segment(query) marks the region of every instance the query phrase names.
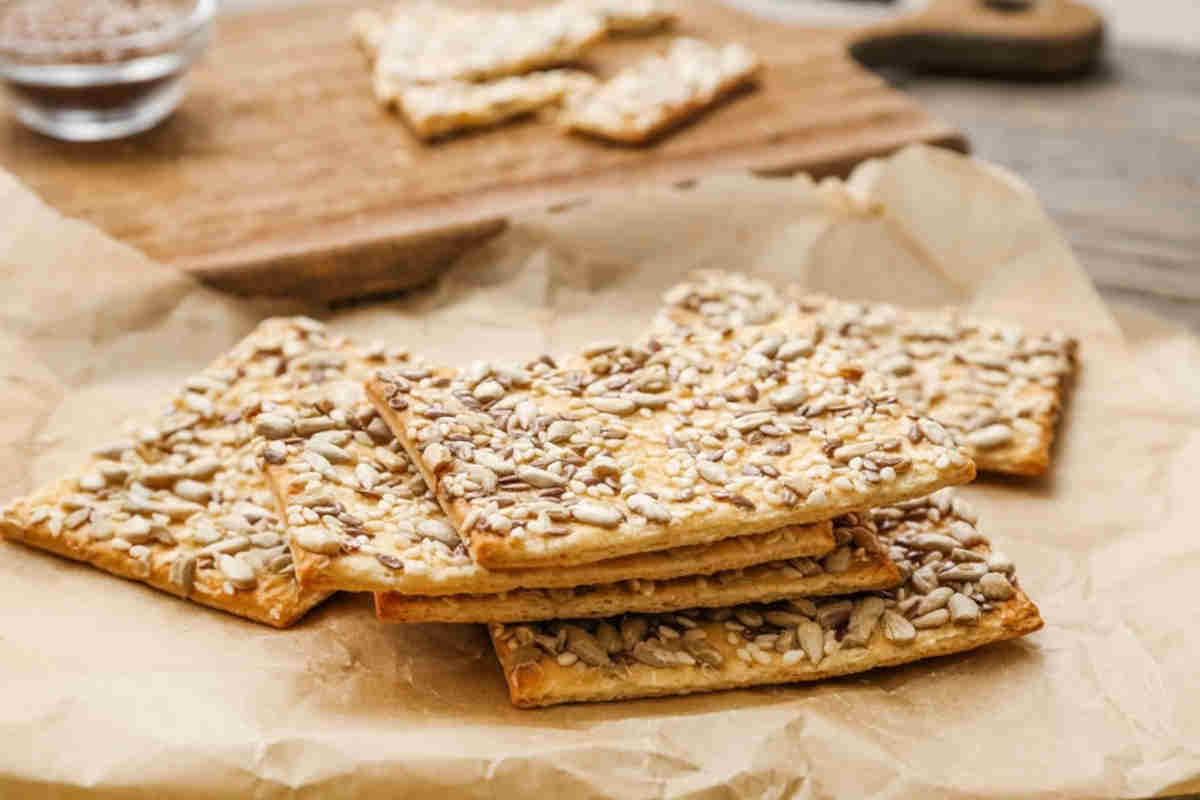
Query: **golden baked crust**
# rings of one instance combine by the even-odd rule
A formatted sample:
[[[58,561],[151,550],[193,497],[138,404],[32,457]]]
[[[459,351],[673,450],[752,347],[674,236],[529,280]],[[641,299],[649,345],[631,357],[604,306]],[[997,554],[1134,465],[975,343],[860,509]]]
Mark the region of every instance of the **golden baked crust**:
[[[367,385],[368,396],[396,434],[467,545],[475,561],[490,568],[579,565],[627,554],[708,542],[832,518],[840,514],[915,497],[974,478],[974,466],[943,431],[940,444],[929,437],[914,442],[907,434],[918,426],[937,433],[937,423],[908,417],[889,395],[850,372],[812,360],[781,357],[778,343],[760,335],[731,338],[691,334],[642,349],[603,344],[562,368],[544,359],[519,368],[480,364],[466,370],[383,371]],[[868,454],[875,469],[863,468]]]
[[[974,515],[965,502],[945,489],[929,498],[873,511],[882,541],[906,579],[897,589],[820,600],[696,610],[670,615],[632,615],[600,621],[581,620],[512,625],[493,623],[489,628],[514,704],[521,707],[690,693],[748,686],[816,680],[967,650],[1031,633],[1043,626],[1039,612],[1018,585],[1010,560],[992,551],[973,525]]]
[[[556,590],[522,589],[498,594],[463,594],[440,597],[422,597],[389,592],[375,593],[377,618],[389,622],[513,622],[562,618],[605,617],[626,613],[660,613],[692,608],[768,602],[799,597],[824,596],[890,588],[900,582],[900,573],[888,557],[869,528],[858,527],[851,543],[850,525],[838,529],[848,542],[822,560],[796,559],[766,563],[707,576],[691,575],[664,581],[629,581]]]
[[[1010,325],[977,318],[951,310],[902,310],[888,304],[840,301],[793,287],[782,293],[763,281],[719,271],[701,271],[668,291],[653,330],[660,334],[698,326],[716,330],[749,325],[806,336],[820,356],[856,363],[882,374],[905,406],[938,420],[958,438],[980,470],[1019,475],[1042,476],[1049,467],[1055,430],[1075,364],[1077,341],[1060,333],[1032,334]]]
[[[281,520],[272,511],[273,502],[258,461],[264,441],[253,421],[262,409],[262,392],[274,386],[286,391],[297,384],[320,381],[321,354],[330,343],[323,325],[305,318],[268,319],[236,347],[186,382],[184,389],[167,400],[165,411],[148,423],[126,425],[128,437],[99,449],[80,470],[12,503],[0,516],[0,533],[9,538],[77,560],[205,605],[278,627],[287,627],[330,594],[326,591],[301,588],[296,582]]]

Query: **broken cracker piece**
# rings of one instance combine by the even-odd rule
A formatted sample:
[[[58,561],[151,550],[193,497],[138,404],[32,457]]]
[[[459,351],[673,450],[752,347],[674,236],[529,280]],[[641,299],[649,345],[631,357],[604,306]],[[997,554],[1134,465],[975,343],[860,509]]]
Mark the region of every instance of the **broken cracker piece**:
[[[410,128],[421,138],[429,139],[459,131],[488,126],[559,103],[566,97],[590,89],[596,81],[583,71],[561,69],[504,78],[487,82],[450,81],[432,84],[397,84],[392,77],[381,73],[376,75],[375,88],[377,99],[386,106],[396,106]]]
[[[761,61],[744,46],[735,43],[717,47],[696,39],[681,38],[675,40],[664,55],[651,57],[622,71],[593,91],[573,97],[559,120],[565,129],[626,143],[643,143],[704,109],[752,80],[761,70]]]

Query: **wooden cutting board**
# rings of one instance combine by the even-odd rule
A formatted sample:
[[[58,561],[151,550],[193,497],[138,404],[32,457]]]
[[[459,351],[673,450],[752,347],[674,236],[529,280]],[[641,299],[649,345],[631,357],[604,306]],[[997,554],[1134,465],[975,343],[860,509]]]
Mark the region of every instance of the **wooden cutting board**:
[[[193,72],[189,94],[179,112],[156,130],[119,143],[65,144],[29,132],[10,119],[0,123],[0,162],[63,212],[86,219],[150,255],[233,291],[267,294],[301,294],[331,299],[395,290],[420,282],[459,253],[502,229],[504,215],[519,209],[540,208],[645,181],[681,181],[724,169],[805,170],[818,176],[846,172],[855,162],[921,141],[965,149],[965,137],[849,58],[844,34],[797,28],[745,15],[714,3],[688,0],[677,33],[748,44],[768,65],[760,84],[649,147],[617,146],[563,133],[536,117],[433,144],[419,143],[396,117],[378,108],[371,94],[366,63],[348,35],[347,18],[363,0],[330,0],[318,4],[251,12],[220,19],[215,46]],[[585,64],[602,77],[666,44],[666,36],[618,40],[598,47]]]

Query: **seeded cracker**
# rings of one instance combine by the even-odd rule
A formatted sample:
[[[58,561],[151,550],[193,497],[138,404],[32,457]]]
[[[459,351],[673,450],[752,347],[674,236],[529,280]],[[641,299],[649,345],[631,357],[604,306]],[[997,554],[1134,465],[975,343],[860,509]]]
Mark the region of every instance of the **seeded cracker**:
[[[844,513],[922,495],[973,478],[974,466],[935,421],[910,419],[888,393],[817,359],[799,359],[793,349],[762,335],[731,339],[698,334],[670,342],[651,341],[638,349],[607,344],[591,347],[580,360],[562,368],[547,356],[516,370],[478,362],[466,371],[447,368],[419,373],[384,370],[368,386],[368,394],[415,462],[477,562],[491,568],[579,565],[632,553],[703,543],[836,517]],[[941,433],[914,442],[903,434],[917,424]]]
[[[805,336],[827,358],[856,362],[883,375],[903,405],[934,418],[956,434],[981,470],[1022,475],[1042,475],[1048,470],[1055,429],[1074,364],[1077,342],[1061,333],[1031,334],[1013,326],[974,318],[954,311],[908,311],[883,303],[845,302],[795,289],[783,296],[763,281],[707,270],[670,290],[654,329],[665,332],[679,325],[701,325],[716,330],[759,324],[780,334]]]
[[[376,74],[375,89],[377,99],[385,106],[396,106],[413,132],[423,139],[430,139],[457,131],[488,126],[558,103],[571,94],[589,90],[596,81],[583,71],[559,69],[479,83],[450,81],[433,84],[398,84],[386,74]]]
[[[696,39],[679,38],[674,41],[664,55],[651,57],[622,71],[593,91],[571,97],[560,121],[564,128],[626,143],[645,142],[713,104],[718,100],[751,81],[762,69],[757,57],[742,45],[731,43],[719,48]]]
[[[350,23],[364,49],[375,52],[374,67],[377,80],[386,79],[391,86],[459,81],[481,81],[521,74],[574,61],[606,35],[605,24],[599,15],[566,2],[519,11],[469,12],[430,7],[418,14],[398,11],[389,16],[355,15]]]
[[[847,593],[895,586],[900,580],[900,573],[877,542],[869,516],[850,515],[840,519],[834,530],[841,545],[823,559],[799,558],[775,561],[707,576],[694,575],[663,581],[626,580],[620,583],[559,589],[525,589],[499,594],[466,594],[443,597],[420,597],[389,592],[376,594],[377,616],[388,622],[504,622],[577,617],[601,617],[630,612],[665,612],[693,608]]]
[[[269,479],[288,524],[297,575],[303,587],[360,591],[392,591],[425,595],[504,592],[525,587],[558,588],[619,582],[627,579],[658,580],[733,570],[774,560],[826,555],[837,547],[828,522],[797,526],[723,542],[635,555],[571,568],[494,571],[476,565],[402,447],[366,399],[360,383],[340,381],[316,392],[307,389],[282,397],[262,426],[270,441],[267,453]],[[355,345],[346,340],[347,374],[366,374],[372,363],[354,359]],[[425,368],[413,360],[394,367],[411,375],[424,374]]]
[[[599,15],[603,22],[606,30],[610,34],[642,34],[654,32],[673,25],[677,20],[677,14],[665,3],[658,0],[579,0],[580,7]]]
[[[0,517],[0,531],[6,536],[159,588],[193,601],[279,627],[290,625],[330,593],[298,587],[281,520],[260,468],[263,417],[269,417],[270,405],[258,392],[265,383],[288,386],[320,384],[334,365],[325,349],[333,344],[320,324],[304,318],[267,320],[228,354],[185,382],[184,390],[169,399],[166,409],[149,424],[129,427],[129,436],[98,449],[81,471],[14,502]]]
[[[992,552],[973,524],[974,515],[961,499],[944,489],[931,497],[873,511],[882,539],[906,578],[898,589],[840,597],[699,610],[660,615],[627,615],[606,620],[578,620],[489,626],[514,705],[521,707],[680,694],[770,684],[817,680],[966,650],[1031,633],[1043,625],[1037,610],[1019,587],[1012,563],[1004,554]]]

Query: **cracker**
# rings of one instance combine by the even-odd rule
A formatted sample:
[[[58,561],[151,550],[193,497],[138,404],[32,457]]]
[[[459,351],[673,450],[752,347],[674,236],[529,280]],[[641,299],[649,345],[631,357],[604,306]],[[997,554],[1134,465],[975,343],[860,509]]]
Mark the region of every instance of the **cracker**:
[[[287,627],[330,594],[297,585],[282,521],[277,515],[258,460],[263,441],[252,418],[262,407],[256,393],[265,381],[277,381],[276,372],[291,376],[291,385],[319,380],[325,368],[325,327],[309,319],[269,319],[235,348],[186,382],[184,389],[168,399],[165,410],[147,424],[127,426],[129,437],[98,449],[81,470],[11,504],[0,517],[0,534],[150,585],[196,602],[279,627]]]
[[[629,554],[709,542],[837,517],[841,514],[918,496],[973,478],[974,466],[933,420],[909,418],[891,396],[852,372],[797,355],[769,337],[690,337],[633,348],[608,343],[587,349],[585,357],[560,368],[549,356],[519,367],[478,363],[467,369],[383,370],[368,386],[368,395],[403,444],[478,563],[491,568],[578,565]],[[913,441],[906,434],[918,425],[941,439]]]
[[[883,540],[907,579],[899,588],[820,600],[699,610],[663,615],[627,615],[622,618],[489,626],[514,705],[527,708],[566,703],[682,694],[761,685],[819,680],[966,650],[1032,633],[1043,625],[1037,609],[1020,588],[1009,558],[991,551],[972,523],[973,516],[961,500],[944,490],[933,497],[874,512]],[[986,577],[970,579],[981,570]]]
[[[883,375],[903,405],[934,418],[955,433],[981,470],[1020,475],[1042,475],[1048,470],[1057,422],[1076,359],[1077,341],[1059,332],[1033,334],[1012,325],[981,319],[952,310],[907,311],[885,303],[847,302],[794,289],[782,294],[763,281],[707,270],[670,290],[655,326],[658,331],[700,324],[718,331],[752,322],[780,332],[805,332],[826,357],[859,363]]]
[[[567,2],[520,11],[466,12],[437,9],[422,15],[393,14],[386,32],[379,32],[378,21],[365,17],[356,18],[365,32],[358,35],[360,42],[376,42],[375,73],[393,85],[487,80],[521,74],[575,61],[606,34],[605,24],[599,16]]]
[[[577,617],[605,617],[629,612],[649,613],[836,594],[894,587],[900,581],[900,573],[880,546],[872,530],[852,519],[835,528],[841,545],[821,560],[805,558],[771,562],[705,576],[692,575],[665,581],[631,581],[562,589],[525,589],[499,594],[467,594],[438,597],[422,597],[389,592],[376,594],[377,617],[389,622],[508,622]]]
[[[710,106],[752,80],[761,70],[760,60],[744,46],[734,43],[718,47],[690,38],[675,39],[665,54],[653,56],[623,70],[594,91],[573,97],[559,119],[564,128],[616,141],[634,144],[645,142]]]
[[[481,83],[450,81],[433,84],[403,84],[382,73],[376,76],[375,87],[377,99],[386,106],[396,106],[411,129],[421,138],[428,139],[467,129],[485,127],[559,103],[567,96],[590,89],[596,81],[583,71],[559,69],[517,76]]]
[[[609,34],[618,35],[652,33],[674,25],[677,20],[677,13],[669,6],[659,0],[579,0],[580,7],[600,16]]]
[[[281,511],[288,521],[297,574],[301,584],[309,588],[397,592],[428,595],[475,593],[493,594],[523,588],[561,588],[633,579],[660,580],[687,575],[703,575],[781,559],[825,555],[836,547],[829,522],[798,526],[722,542],[629,556],[566,569],[489,570],[474,563],[404,449],[366,401],[361,385],[338,383],[338,397],[323,409],[316,406],[312,395],[295,394],[273,409],[288,430],[322,428],[311,438],[295,435],[273,445],[268,473]],[[414,361],[397,369],[420,370]],[[316,418],[330,421],[315,427],[309,420]],[[370,368],[360,363],[350,371]]]

